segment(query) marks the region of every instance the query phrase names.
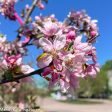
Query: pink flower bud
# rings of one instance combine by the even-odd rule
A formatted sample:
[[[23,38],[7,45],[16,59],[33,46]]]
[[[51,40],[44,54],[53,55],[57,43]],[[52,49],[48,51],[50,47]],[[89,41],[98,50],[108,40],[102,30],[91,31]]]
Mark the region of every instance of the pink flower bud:
[[[41,18],[39,16],[35,16],[35,20],[39,22],[41,22]]]
[[[49,17],[54,18],[55,18],[55,15],[53,14]]]
[[[27,36],[24,41],[21,43],[25,44],[29,42],[30,40],[29,36],[28,38]]]
[[[30,8],[28,4],[25,6],[26,10],[29,10]]]
[[[91,31],[90,34],[91,37],[95,37],[97,34],[97,32],[95,31]]]
[[[71,39],[69,40],[75,39],[76,33],[75,35],[75,31],[70,31],[67,35],[67,39]]]
[[[42,10],[45,9],[45,6],[40,2],[39,1],[37,5],[39,8],[40,9]]]

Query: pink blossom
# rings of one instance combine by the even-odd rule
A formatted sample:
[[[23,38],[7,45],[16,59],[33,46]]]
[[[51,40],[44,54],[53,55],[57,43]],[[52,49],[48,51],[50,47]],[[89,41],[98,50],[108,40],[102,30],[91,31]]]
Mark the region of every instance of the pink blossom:
[[[21,64],[21,55],[19,53],[18,55],[14,55],[10,56],[5,55],[4,58],[9,65],[12,66],[16,64],[19,65]]]
[[[34,69],[28,65],[24,64],[23,64],[21,55],[18,54],[18,55],[7,56],[6,54],[4,57],[5,58],[1,60],[2,66],[0,66],[0,68],[4,70],[4,68],[7,70],[12,70],[10,71],[14,72],[15,76],[17,72],[19,75],[19,73],[22,74],[20,73],[26,74],[30,73],[34,71]],[[17,67],[17,71],[16,69]]]
[[[58,24],[54,22],[50,21],[47,21],[43,22],[43,28],[39,27],[38,27],[40,30],[41,31],[46,35],[48,36],[52,36],[56,34],[58,32],[59,28]]]
[[[21,67],[21,72],[25,74],[26,74],[30,73],[34,71],[34,69],[28,65],[26,65],[22,64]]]
[[[53,44],[47,39],[45,38],[41,38],[39,41],[40,46],[43,48],[46,53],[45,52],[42,57],[42,54],[38,59],[38,65],[41,69],[42,68],[49,65],[52,61],[53,59],[57,59],[58,54],[64,47],[66,43],[66,38],[63,34],[63,36],[57,36],[54,41]]]
[[[37,6],[40,7],[38,8],[42,10],[45,9],[44,3],[43,5],[41,1],[42,0],[40,0],[37,2]]]
[[[76,39],[74,41],[74,45],[73,46],[75,53],[84,53],[88,52],[92,50],[92,48],[91,44],[87,43],[83,43],[81,42],[82,40],[82,36],[80,36],[76,37]]]
[[[52,66],[50,67],[45,68],[42,74],[43,77],[49,81],[49,86],[50,88],[54,86],[58,81],[59,77],[59,74],[57,70]],[[51,77],[49,79],[48,76],[50,73],[51,75]]]
[[[41,22],[41,18],[39,16],[35,16],[36,23],[37,22]]]
[[[1,35],[0,38],[0,51],[4,51],[3,50],[6,40],[6,36]]]
[[[95,31],[91,31],[90,34],[91,37],[95,37],[97,34],[97,32]]]
[[[59,82],[60,82],[60,86],[63,93],[64,91],[64,93],[68,91],[69,90],[76,89],[77,88],[79,84],[78,79],[76,76],[71,74],[70,76],[69,74],[69,80],[66,80],[66,78],[61,78]]]
[[[86,58],[85,60],[84,54],[79,54],[75,55],[69,54],[64,57],[62,58],[64,58],[63,61],[62,66],[63,64],[64,69],[63,74],[65,74],[65,78],[67,76],[68,77],[68,75],[73,74],[78,77],[84,77],[84,74],[81,72],[83,71],[82,66],[85,62],[86,64]],[[66,79],[68,80],[70,79]]]
[[[67,39],[72,40],[74,40],[76,36],[75,31],[71,31],[67,33]]]
[[[15,15],[14,16],[15,11],[14,7],[16,2],[18,1],[16,0],[1,0],[0,3],[0,13],[6,17],[7,17],[11,20],[16,20]]]
[[[85,71],[84,70],[85,74],[89,75],[94,78],[95,78],[98,72],[100,72],[100,68],[98,64],[89,64],[91,65],[87,65],[87,67]]]
[[[0,42],[1,44],[5,42],[6,42],[6,36],[2,35],[0,35]]]

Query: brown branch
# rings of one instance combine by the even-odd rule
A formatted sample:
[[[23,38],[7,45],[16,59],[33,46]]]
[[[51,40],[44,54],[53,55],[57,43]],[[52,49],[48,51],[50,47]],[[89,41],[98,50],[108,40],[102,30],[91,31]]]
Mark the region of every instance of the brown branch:
[[[17,82],[21,79],[23,79],[30,76],[35,75],[37,74],[41,76],[41,74],[44,68],[36,70],[35,71],[28,74],[24,74],[18,75],[18,76],[11,79],[4,79],[0,80],[0,84],[4,84],[10,82]]]
[[[25,22],[26,24],[29,18],[36,6],[36,4],[38,1],[39,0],[34,0],[30,9],[27,14],[25,20]]]
[[[31,76],[36,74],[41,75],[42,72],[44,68],[43,69],[39,69],[35,71],[28,74],[24,74],[18,75],[18,76],[11,79],[2,79],[0,80],[0,84],[4,84],[10,82],[17,82],[21,79]],[[29,18],[34,10],[36,6],[36,3],[40,0],[34,0],[31,7],[26,15],[24,22],[24,24],[28,24],[27,23],[29,19]],[[19,34],[21,31],[21,27],[23,26],[21,26],[18,31],[17,37],[15,41],[15,42],[20,41],[21,37]],[[27,45],[31,45],[33,44],[29,44]]]
[[[26,15],[24,22],[25,25],[28,21],[29,19],[29,18],[31,15],[36,6],[36,3],[40,0],[34,0],[31,7]],[[22,31],[19,30],[21,30],[21,26],[18,31],[18,32],[17,36],[16,41],[19,41],[21,38],[22,37],[18,34]]]

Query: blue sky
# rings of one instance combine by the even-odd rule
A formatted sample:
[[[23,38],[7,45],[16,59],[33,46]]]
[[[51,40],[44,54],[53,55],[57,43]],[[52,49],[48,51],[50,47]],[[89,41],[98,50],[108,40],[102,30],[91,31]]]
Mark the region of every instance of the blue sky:
[[[112,12],[111,14],[112,8],[112,0],[49,0],[48,6],[47,4],[46,6],[46,10],[41,11],[39,10],[35,11],[33,14],[33,15],[37,15],[41,13],[44,15],[46,15],[55,14],[58,19],[58,20],[63,21],[66,17],[69,11],[74,10],[80,10],[85,9],[90,16],[94,19],[97,19],[98,21],[98,23],[100,35],[95,46],[96,46],[97,49],[98,61],[100,64],[101,65],[105,63],[105,61],[112,59],[112,23]],[[19,26],[20,25],[16,22],[11,22],[7,20],[4,20],[4,17],[0,16],[0,24],[1,22],[0,29],[0,33],[2,33],[6,34],[9,40],[13,40],[16,36],[16,31]],[[23,0],[26,2],[20,2],[16,5],[16,9],[19,13],[21,8],[22,9],[26,3],[30,5],[32,0]],[[39,54],[40,52],[39,50],[37,53],[36,49],[30,56],[30,59],[35,62],[35,56]],[[34,49],[33,47],[32,49]]]

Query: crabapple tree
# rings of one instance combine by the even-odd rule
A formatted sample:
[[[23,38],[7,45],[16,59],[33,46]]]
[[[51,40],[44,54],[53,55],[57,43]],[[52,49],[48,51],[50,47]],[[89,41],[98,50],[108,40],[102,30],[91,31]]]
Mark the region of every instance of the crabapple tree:
[[[49,87],[52,87],[56,85],[60,86],[61,90],[65,92],[74,88],[78,86],[78,77],[84,78],[89,77],[95,78],[99,69],[99,64],[97,63],[96,52],[96,48],[92,45],[95,43],[99,33],[98,34],[97,20],[93,20],[87,15],[85,11],[71,11],[63,22],[58,21],[53,14],[49,16],[35,15],[35,21],[31,15],[35,8],[39,8],[41,10],[45,8],[44,2],[47,3],[47,0],[32,0],[32,6],[27,5],[24,9],[21,14],[18,14],[14,5],[19,3],[17,2],[24,2],[24,0],[0,0],[0,12],[2,16],[9,20],[14,22],[18,21],[20,25],[18,28],[18,35],[13,41],[9,42],[4,34],[0,34],[0,84],[3,84],[13,82],[21,83],[23,81],[27,81],[25,79],[33,75],[39,75],[45,79],[49,81]],[[30,47],[34,45],[37,49],[40,48],[42,49],[43,53],[34,60],[37,62],[37,69],[35,69],[28,64],[24,64],[23,60],[29,51],[28,47]],[[23,41],[23,36],[25,38]]]

